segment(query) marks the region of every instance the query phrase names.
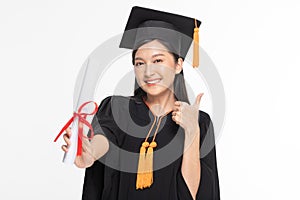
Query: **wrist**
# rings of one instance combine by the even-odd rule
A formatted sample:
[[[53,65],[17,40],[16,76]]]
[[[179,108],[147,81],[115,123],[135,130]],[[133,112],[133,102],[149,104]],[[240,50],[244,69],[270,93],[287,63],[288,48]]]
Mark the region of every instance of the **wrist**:
[[[185,141],[184,143],[185,147],[192,146],[190,145],[195,145],[195,143],[197,147],[199,145],[200,135],[200,128],[198,127],[194,127],[196,128],[193,128],[185,130]]]
[[[197,124],[195,125],[186,127],[184,130],[185,130],[185,134],[188,135],[190,135],[199,134],[200,130],[199,125]]]

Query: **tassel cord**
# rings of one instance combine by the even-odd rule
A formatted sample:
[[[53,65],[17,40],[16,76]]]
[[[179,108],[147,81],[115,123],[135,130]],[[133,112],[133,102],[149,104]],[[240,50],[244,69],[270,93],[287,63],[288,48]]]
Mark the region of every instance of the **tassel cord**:
[[[153,149],[157,147],[157,143],[155,141],[156,136],[161,123],[162,118],[169,113],[169,112],[165,114],[159,117],[159,118],[155,132],[151,143],[149,145],[148,139],[156,121],[156,117],[155,115],[154,121],[149,131],[145,140],[142,144],[140,151],[139,159],[137,176],[136,183],[136,189],[143,189],[151,186],[153,182]]]

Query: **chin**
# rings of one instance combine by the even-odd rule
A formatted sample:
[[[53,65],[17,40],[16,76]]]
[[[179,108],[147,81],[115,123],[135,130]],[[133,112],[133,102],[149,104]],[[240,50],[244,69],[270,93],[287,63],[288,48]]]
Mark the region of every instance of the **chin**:
[[[164,88],[163,89],[158,87],[159,88],[154,88],[154,87],[152,88],[146,87],[141,88],[148,94],[146,95],[155,96],[159,96],[168,92],[171,92],[171,90]]]

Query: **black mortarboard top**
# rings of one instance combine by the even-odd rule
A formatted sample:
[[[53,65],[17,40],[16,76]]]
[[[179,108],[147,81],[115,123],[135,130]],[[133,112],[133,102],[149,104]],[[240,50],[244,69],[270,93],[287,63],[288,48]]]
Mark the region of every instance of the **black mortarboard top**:
[[[196,19],[184,16],[146,8],[136,6],[132,8],[119,48],[137,49],[136,48],[145,41],[153,39],[158,39],[168,43],[172,46],[174,53],[177,53],[180,57],[185,58],[194,38],[194,56],[193,67],[197,67],[199,64],[199,45],[199,38],[198,33],[201,22]]]

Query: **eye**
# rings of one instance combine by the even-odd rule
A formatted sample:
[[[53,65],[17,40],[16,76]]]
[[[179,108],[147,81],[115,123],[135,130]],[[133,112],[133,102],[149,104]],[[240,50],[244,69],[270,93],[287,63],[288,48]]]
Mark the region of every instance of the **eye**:
[[[161,59],[156,59],[155,58],[154,63],[160,63],[164,61]]]
[[[142,62],[136,62],[135,65],[137,67],[144,65],[144,63]]]

